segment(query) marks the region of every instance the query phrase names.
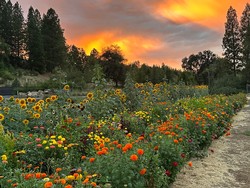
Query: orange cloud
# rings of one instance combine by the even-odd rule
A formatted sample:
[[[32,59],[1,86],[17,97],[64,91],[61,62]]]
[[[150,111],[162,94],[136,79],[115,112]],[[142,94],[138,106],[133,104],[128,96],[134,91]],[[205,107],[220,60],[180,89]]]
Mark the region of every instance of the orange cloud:
[[[226,20],[226,14],[228,9],[231,5],[238,11],[238,15],[241,15],[243,9],[247,1],[241,0],[234,1],[232,0],[223,0],[219,1],[209,0],[204,0],[200,1],[194,0],[165,0],[165,1],[157,3],[155,7],[156,7],[153,14],[157,17],[163,19],[161,18],[166,18],[174,22],[181,23],[186,23],[190,22],[195,23],[210,28],[221,31],[223,28],[222,26]]]
[[[159,39],[147,37],[136,35],[126,35],[128,36],[119,35],[119,31],[107,31],[103,32],[99,32],[81,36],[83,37],[72,39],[68,39],[67,43],[72,44],[73,44],[84,49],[87,54],[89,54],[93,48],[97,49],[100,53],[103,49],[103,48],[107,47],[113,44],[117,45],[121,48],[124,55],[127,60],[128,58],[129,62],[128,63],[139,60],[143,62],[144,58],[148,51],[149,52],[156,51],[161,49],[164,47],[166,47],[163,41],[160,41]],[[155,64],[155,60],[154,63],[149,63],[151,64]]]

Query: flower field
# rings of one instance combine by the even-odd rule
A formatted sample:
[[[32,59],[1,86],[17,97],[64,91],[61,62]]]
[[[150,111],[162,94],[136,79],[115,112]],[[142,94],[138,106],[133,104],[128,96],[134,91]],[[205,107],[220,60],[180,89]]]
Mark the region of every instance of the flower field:
[[[244,94],[239,94],[230,96],[218,95],[209,96],[207,86],[198,86],[170,85],[165,83],[155,84],[150,83],[140,84],[131,82],[126,84],[124,89],[107,88],[103,85],[99,85],[82,97],[72,97],[70,85],[65,85],[61,91],[42,100],[31,98],[5,98],[0,95],[0,188],[15,187],[26,188],[37,187],[35,188],[105,187],[122,188],[120,187],[138,188],[169,187],[182,167],[192,168],[191,158],[203,155],[213,140],[223,136],[230,136],[231,120],[232,116],[245,104],[246,98]]]

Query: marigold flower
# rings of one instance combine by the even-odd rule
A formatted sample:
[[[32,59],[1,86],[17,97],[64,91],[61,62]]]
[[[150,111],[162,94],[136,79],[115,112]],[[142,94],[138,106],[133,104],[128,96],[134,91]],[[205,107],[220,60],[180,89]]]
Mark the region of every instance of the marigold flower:
[[[118,143],[117,148],[122,148],[122,146],[123,145],[119,144]]]
[[[86,156],[82,156],[81,158],[82,160],[86,159]]]
[[[62,171],[62,168],[56,168],[56,172],[58,173],[58,172]]]
[[[193,165],[191,161],[187,163],[189,164],[188,165],[191,167],[193,166],[191,165]]]
[[[174,143],[177,144],[180,142],[176,139],[174,139]]]
[[[73,186],[71,185],[67,185],[63,188],[73,188]]]
[[[35,175],[36,179],[40,179],[41,177],[41,173],[35,173]]]
[[[91,158],[90,157],[89,162],[93,163],[95,160],[95,158]]]
[[[178,165],[178,161],[177,163],[176,161],[171,164],[175,167],[179,166]]]
[[[85,180],[81,183],[83,184],[87,184],[89,182],[89,178],[85,178]]]
[[[66,184],[66,180],[64,179],[60,179],[60,183],[63,185]]]
[[[139,155],[143,155],[144,154],[144,150],[142,149],[138,149],[137,152]]]
[[[18,185],[18,183],[14,183],[13,185],[12,183],[12,187],[17,187]]]
[[[51,188],[53,185],[53,183],[49,181],[50,182],[46,182],[44,185],[44,188]]]
[[[95,182],[91,182],[91,186],[94,187],[98,186],[97,185]]]
[[[144,169],[141,169],[139,173],[141,174],[139,175],[144,175],[146,173],[147,169],[146,168],[142,168]]]
[[[159,146],[155,146],[154,149],[156,152],[159,148]]]
[[[2,155],[2,157],[1,155],[2,161],[7,161],[7,156],[6,155]]]
[[[0,101],[1,103],[4,99],[4,97],[0,95]]]
[[[137,161],[138,160],[138,156],[134,154],[130,156],[130,159],[133,161]]]

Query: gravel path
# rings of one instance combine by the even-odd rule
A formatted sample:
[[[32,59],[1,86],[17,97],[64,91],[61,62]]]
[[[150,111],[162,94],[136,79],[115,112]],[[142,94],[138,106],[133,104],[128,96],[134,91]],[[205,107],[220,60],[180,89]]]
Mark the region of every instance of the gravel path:
[[[170,188],[250,188],[250,96],[248,96],[248,102],[243,109],[234,116],[233,121],[233,126],[231,130],[231,135],[223,137],[213,142],[209,150],[208,156],[202,159],[193,160],[193,167],[185,167],[178,175],[176,180]]]

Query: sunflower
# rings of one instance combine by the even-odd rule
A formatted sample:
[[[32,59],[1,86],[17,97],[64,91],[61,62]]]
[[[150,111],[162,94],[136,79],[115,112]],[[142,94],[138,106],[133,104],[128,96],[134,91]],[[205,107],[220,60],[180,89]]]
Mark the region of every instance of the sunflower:
[[[51,102],[51,98],[46,98],[46,102],[48,103]]]
[[[68,91],[70,90],[70,86],[69,85],[65,85],[63,89],[63,90]]]
[[[92,94],[94,93],[91,92],[87,93],[87,97],[88,99],[92,99],[94,95]]]
[[[122,91],[120,90],[122,89],[116,89],[115,92],[116,95],[120,95]]]
[[[20,105],[22,105],[26,104],[26,100],[24,99],[20,99],[19,102]]]
[[[4,115],[2,114],[0,114],[0,122],[4,120]]]
[[[58,99],[58,96],[57,95],[53,95],[49,98],[53,101],[54,101]]]
[[[29,124],[29,120],[25,119],[23,120],[23,124],[28,125]]]
[[[30,97],[28,97],[27,100],[27,102],[31,103],[32,102],[32,98]]]
[[[33,113],[33,117],[37,119],[41,118],[40,117],[40,114],[39,113],[35,113],[34,115]]]

